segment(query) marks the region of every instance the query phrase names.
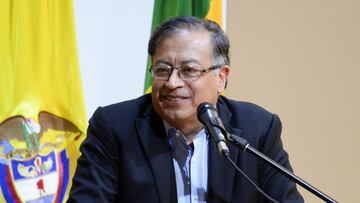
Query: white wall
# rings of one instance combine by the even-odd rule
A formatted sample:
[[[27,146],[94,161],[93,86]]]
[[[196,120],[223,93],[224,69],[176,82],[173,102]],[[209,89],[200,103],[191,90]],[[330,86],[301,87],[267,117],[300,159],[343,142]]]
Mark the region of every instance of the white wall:
[[[141,1],[115,0],[88,0],[84,1],[78,0],[74,0],[74,7],[79,58],[86,112],[88,119],[98,106],[102,106],[134,98],[143,94],[143,89],[145,76],[147,56],[147,43],[150,35],[153,7],[153,0],[149,1]]]

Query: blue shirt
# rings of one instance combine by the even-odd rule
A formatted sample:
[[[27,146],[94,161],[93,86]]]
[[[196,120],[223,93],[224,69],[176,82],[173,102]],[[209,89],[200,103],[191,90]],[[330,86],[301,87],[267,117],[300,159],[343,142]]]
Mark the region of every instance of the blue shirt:
[[[182,133],[165,122],[164,121],[166,132],[167,130],[169,144],[170,144],[173,156],[173,162],[176,181],[178,203],[205,203],[206,201],[207,184],[208,174],[208,137],[206,134],[204,129],[199,132],[195,137],[192,144],[188,145],[185,137]]]

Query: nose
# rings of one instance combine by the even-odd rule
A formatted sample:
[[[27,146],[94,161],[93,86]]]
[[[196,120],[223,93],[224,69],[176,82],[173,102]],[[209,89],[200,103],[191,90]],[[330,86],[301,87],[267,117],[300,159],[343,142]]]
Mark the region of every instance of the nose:
[[[179,73],[177,69],[173,69],[173,70],[169,78],[165,84],[167,88],[172,89],[174,89],[179,87],[183,87],[184,85],[184,81],[180,78]]]

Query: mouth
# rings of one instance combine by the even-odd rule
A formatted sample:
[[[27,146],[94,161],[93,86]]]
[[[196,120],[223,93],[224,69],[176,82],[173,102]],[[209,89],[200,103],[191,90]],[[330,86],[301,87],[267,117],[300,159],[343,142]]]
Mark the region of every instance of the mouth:
[[[164,104],[171,107],[175,107],[179,106],[188,99],[188,97],[177,95],[164,95],[161,97]]]

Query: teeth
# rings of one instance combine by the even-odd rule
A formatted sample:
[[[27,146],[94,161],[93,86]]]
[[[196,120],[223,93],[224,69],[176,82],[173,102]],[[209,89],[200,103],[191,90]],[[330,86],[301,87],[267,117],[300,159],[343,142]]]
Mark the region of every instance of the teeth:
[[[168,100],[177,101],[184,99],[181,97],[172,97],[168,96],[166,97]]]

